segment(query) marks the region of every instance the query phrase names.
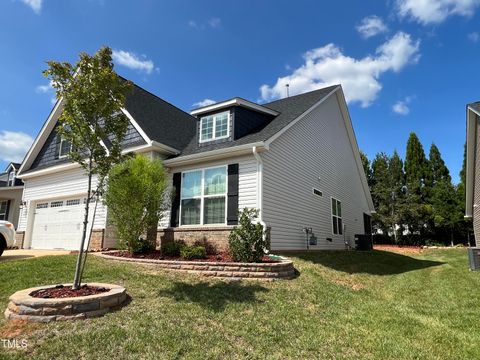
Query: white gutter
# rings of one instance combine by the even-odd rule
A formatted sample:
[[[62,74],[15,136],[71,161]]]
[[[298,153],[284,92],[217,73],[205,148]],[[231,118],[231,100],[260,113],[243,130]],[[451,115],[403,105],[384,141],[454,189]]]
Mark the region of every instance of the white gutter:
[[[253,146],[252,149],[253,154],[257,161],[257,210],[259,211],[258,222],[263,226],[264,230],[263,236],[265,240],[267,226],[263,219],[263,161],[260,155],[257,150],[257,146]]]
[[[182,156],[180,156],[170,159],[162,161],[165,166],[170,167],[182,165],[197,164],[201,162],[223,159],[230,157],[251,154],[252,146],[264,150],[268,150],[268,148],[264,142],[257,142],[248,144],[231,147],[229,148],[219,149],[203,152]]]

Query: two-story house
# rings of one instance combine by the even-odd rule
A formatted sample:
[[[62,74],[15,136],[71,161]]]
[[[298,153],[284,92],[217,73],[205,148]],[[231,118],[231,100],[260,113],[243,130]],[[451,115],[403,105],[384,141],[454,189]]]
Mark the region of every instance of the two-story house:
[[[158,228],[159,240],[166,237],[191,241],[206,239],[220,248],[226,248],[228,234],[238,222],[238,211],[246,207],[260,209],[259,221],[271,229],[271,249],[307,249],[305,228],[310,228],[314,235],[310,249],[333,249],[344,248],[346,242],[353,245],[353,235],[370,231],[370,215],[374,210],[347,106],[341,86],[333,86],[261,105],[238,97],[197,109],[189,114],[137,86],[127,97],[123,111],[130,120],[129,131],[123,142],[125,152],[135,152],[162,159],[175,190],[170,211],[163,218]],[[56,134],[55,127],[62,110],[62,99],[54,107],[22,164],[19,175],[25,183],[19,229],[24,239],[24,247],[78,249],[81,235],[83,204],[87,188],[87,180],[80,167],[70,162],[67,156],[71,146]],[[116,239],[108,224],[108,209],[99,202],[93,226],[92,248],[116,246]]]

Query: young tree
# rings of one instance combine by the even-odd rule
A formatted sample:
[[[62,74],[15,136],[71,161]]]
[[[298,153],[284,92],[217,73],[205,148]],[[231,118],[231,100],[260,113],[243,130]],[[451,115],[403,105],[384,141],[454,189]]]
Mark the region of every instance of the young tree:
[[[156,235],[159,221],[163,213],[167,209],[169,196],[167,177],[161,161],[157,159],[151,160],[141,154],[129,159],[112,168],[107,179],[107,188],[105,199],[111,218],[117,229],[121,244],[133,253],[147,251],[155,247]],[[146,241],[140,238],[147,233]]]
[[[126,94],[132,84],[120,79],[113,70],[112,53],[110,48],[104,47],[92,56],[82,52],[76,65],[65,62],[49,61],[47,70],[42,73],[51,80],[51,84],[55,88],[57,99],[63,99],[63,109],[58,122],[57,131],[60,136],[71,144],[70,160],[81,165],[88,178],[87,193],[82,235],[73,284],[73,289],[79,289],[80,282],[81,265],[88,225],[90,203],[94,195],[92,189],[92,180],[94,176],[98,176],[98,183],[100,188],[111,166],[122,159],[122,148],[121,143],[126,133],[129,120],[121,111],[124,106]]]

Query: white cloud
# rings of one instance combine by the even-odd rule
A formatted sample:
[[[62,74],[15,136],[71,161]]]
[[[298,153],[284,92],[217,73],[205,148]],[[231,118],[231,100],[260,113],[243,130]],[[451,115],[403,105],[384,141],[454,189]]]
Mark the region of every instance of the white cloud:
[[[44,94],[53,91],[52,83],[50,81],[49,84],[41,85],[37,86],[35,91],[38,93]]]
[[[25,133],[21,132],[15,132],[3,130],[0,133],[0,160],[5,161],[21,162],[34,140],[31,136]]]
[[[153,61],[146,59],[145,54],[140,57],[135,54],[134,53],[122,50],[113,50],[112,55],[113,61],[119,65],[121,65],[133,70],[144,72],[150,75],[155,68]]]
[[[443,22],[447,17],[455,15],[469,17],[473,15],[476,9],[480,4],[480,0],[396,0],[396,6],[400,17],[408,17],[424,25],[429,24],[437,24]]]
[[[221,25],[221,19],[216,17],[213,17],[204,22],[199,23],[199,22],[193,20],[189,20],[188,22],[188,26],[195,29],[200,30],[204,30],[208,27],[213,28],[219,28]]]
[[[209,26],[213,28],[217,28],[221,26],[221,19],[219,18],[212,18],[208,20],[208,22]]]
[[[194,107],[203,107],[211,105],[216,103],[217,102],[208,98],[201,101],[197,102],[192,105]]]
[[[277,79],[276,83],[272,86],[262,85],[260,89],[261,93],[261,99],[266,101],[281,98],[285,93],[286,84],[289,84],[289,90],[291,95],[297,94],[336,84],[342,84],[348,102],[360,102],[362,107],[367,107],[375,100],[382,87],[379,79],[382,74],[388,71],[398,72],[411,63],[416,63],[420,57],[419,52],[420,42],[412,40],[409,34],[399,32],[377,48],[375,56],[367,56],[361,59],[357,59],[344,55],[341,50],[333,44],[310,50],[304,54],[305,63],[288,75]]]
[[[387,32],[388,28],[381,18],[377,16],[373,15],[372,16],[366,17],[361,21],[359,25],[356,26],[357,31],[361,34],[361,36],[365,38],[369,38],[378,34]]]
[[[469,40],[475,43],[479,42],[480,40],[480,32],[473,32],[469,34],[468,35]]]
[[[28,6],[37,14],[39,14],[41,11],[42,5],[42,1],[44,0],[21,0],[21,2],[22,2]]]

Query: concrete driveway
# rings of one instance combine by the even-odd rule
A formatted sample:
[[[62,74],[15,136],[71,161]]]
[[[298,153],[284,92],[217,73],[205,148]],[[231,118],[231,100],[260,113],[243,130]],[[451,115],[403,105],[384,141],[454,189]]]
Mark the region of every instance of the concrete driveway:
[[[65,255],[70,254],[70,251],[64,250],[46,250],[24,249],[17,249],[13,250],[5,250],[2,256],[0,256],[0,262],[5,261],[11,260],[26,259],[36,257],[48,256]]]

